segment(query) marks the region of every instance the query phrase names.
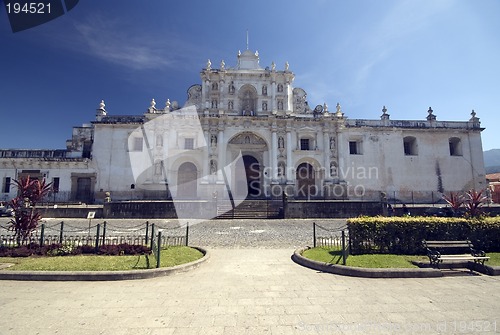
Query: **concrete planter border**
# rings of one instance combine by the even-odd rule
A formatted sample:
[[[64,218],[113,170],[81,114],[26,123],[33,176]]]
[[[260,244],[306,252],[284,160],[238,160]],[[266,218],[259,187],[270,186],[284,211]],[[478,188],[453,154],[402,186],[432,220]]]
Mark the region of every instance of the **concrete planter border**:
[[[205,255],[201,258],[192,262],[171,267],[140,270],[114,271],[12,271],[4,270],[0,271],[0,280],[44,281],[114,281],[125,280],[146,279],[177,274],[178,273],[185,272],[196,268],[208,260],[210,256],[207,250],[199,247],[191,247],[198,250]]]
[[[291,259],[298,264],[312,269],[328,273],[349,276],[371,278],[423,278],[442,277],[443,275],[440,269],[432,268],[429,264],[414,262],[415,265],[422,266],[418,268],[363,268],[346,266],[322,262],[312,260],[304,257],[302,253],[306,250],[310,249],[310,247],[296,249]],[[500,275],[500,266],[495,266],[483,265],[472,262],[453,263],[454,267],[462,267],[485,274],[495,276]],[[443,264],[442,269],[451,268],[448,264]]]
[[[293,261],[303,266],[316,270],[329,273],[347,276],[371,278],[421,278],[442,277],[443,275],[441,271],[437,269],[428,268],[424,269],[418,268],[411,268],[407,269],[401,268],[362,268],[339,265],[316,261],[305,258],[302,254],[304,251],[310,249],[310,247],[306,247],[295,250],[295,251],[292,257]]]

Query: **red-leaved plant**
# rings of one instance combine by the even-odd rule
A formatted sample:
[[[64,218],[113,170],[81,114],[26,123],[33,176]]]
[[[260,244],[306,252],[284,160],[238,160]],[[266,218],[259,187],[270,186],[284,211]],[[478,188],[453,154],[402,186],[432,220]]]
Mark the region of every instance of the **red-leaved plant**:
[[[473,218],[478,217],[482,214],[481,206],[488,201],[487,196],[483,195],[484,190],[478,191],[471,189],[466,194],[466,199],[464,203],[466,210],[466,215]]]
[[[484,194],[484,190],[480,191],[476,191],[474,188],[463,194],[456,192],[450,192],[448,196],[443,194],[443,199],[447,202],[452,209],[455,216],[460,215],[460,210],[463,206],[465,216],[471,218],[477,218],[481,216],[482,212],[481,207],[487,202],[488,198]]]
[[[18,245],[25,244],[28,240],[32,232],[36,229],[41,218],[41,214],[33,208],[41,199],[49,193],[51,189],[51,183],[46,183],[45,178],[41,181],[36,179],[32,179],[28,176],[19,180],[13,180],[18,189],[18,196],[10,201],[10,205],[13,209],[14,213],[14,218],[11,219],[9,223],[9,230],[13,231]]]
[[[463,195],[457,192],[450,192],[448,196],[444,194],[443,195],[443,199],[449,204],[453,211],[455,215],[459,212],[460,208],[464,205],[465,199]]]

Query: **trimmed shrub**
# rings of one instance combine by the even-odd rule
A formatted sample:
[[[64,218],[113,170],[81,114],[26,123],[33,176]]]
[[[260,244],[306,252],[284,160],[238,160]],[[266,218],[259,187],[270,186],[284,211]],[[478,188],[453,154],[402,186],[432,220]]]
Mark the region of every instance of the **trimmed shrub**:
[[[423,217],[361,217],[347,220],[350,242],[350,252],[354,254],[375,253],[388,253],[413,255],[426,253],[421,244],[423,240],[470,240],[476,248],[489,252],[500,252],[500,217],[478,219]]]

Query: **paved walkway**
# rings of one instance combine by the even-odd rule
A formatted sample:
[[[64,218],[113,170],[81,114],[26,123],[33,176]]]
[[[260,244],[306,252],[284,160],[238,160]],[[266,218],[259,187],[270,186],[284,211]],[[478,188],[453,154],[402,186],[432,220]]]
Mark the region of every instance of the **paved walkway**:
[[[133,335],[172,334],[372,334],[486,334],[500,331],[500,277],[466,275],[440,278],[412,279],[363,279],[320,273],[294,264],[290,259],[293,249],[212,249],[209,261],[196,270],[168,277],[144,280],[117,282],[22,282],[0,281],[0,335],[59,334],[129,334]]]

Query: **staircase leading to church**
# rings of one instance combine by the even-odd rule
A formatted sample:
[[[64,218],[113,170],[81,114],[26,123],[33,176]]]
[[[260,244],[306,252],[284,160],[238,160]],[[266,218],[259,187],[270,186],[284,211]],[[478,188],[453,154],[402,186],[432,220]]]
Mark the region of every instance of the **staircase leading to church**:
[[[217,206],[217,219],[254,219],[258,218],[265,219],[276,219],[281,217],[282,200],[262,200],[246,199],[233,210],[229,202],[225,202]]]

